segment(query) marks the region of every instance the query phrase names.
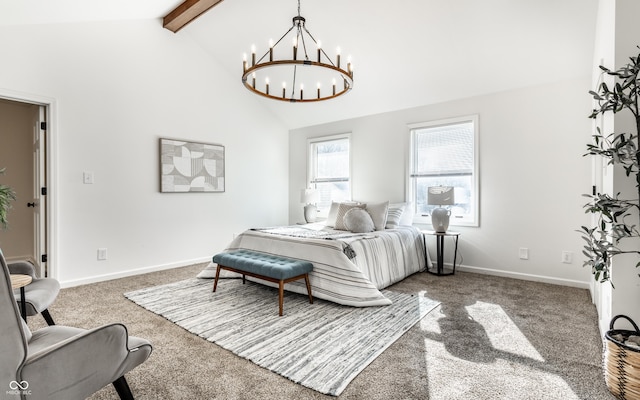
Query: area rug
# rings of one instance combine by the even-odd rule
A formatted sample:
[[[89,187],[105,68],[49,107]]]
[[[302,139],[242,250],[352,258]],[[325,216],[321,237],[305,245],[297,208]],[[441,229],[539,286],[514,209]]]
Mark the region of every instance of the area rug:
[[[216,293],[212,292],[213,280],[192,278],[187,280],[125,293],[127,298],[146,309],[162,316],[189,331],[232,352],[297,383],[322,393],[338,396],[354,378],[382,352],[440,303],[420,295],[406,294],[383,290],[383,294],[392,300],[392,305],[377,307],[355,308],[317,299],[311,305],[307,296],[285,292],[283,317],[278,316],[277,289],[250,282],[244,285],[239,279],[220,280]]]

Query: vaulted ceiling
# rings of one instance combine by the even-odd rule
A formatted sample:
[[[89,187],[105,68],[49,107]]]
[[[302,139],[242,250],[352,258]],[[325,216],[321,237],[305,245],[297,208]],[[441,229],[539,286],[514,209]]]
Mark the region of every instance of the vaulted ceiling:
[[[330,101],[307,104],[292,104],[256,98],[289,127],[293,128],[458,99],[494,92],[589,76],[592,68],[598,0],[348,0],[301,0],[301,15],[306,18],[308,28],[323,44],[327,52],[340,45],[343,54],[351,56],[355,67],[354,89],[346,95]],[[242,55],[250,52],[251,44],[266,50],[269,39],[277,40],[292,24],[291,18],[297,14],[297,0],[224,0],[176,33],[191,37],[216,59],[241,85]],[[156,18],[160,20],[181,4],[183,0],[82,0],[0,0],[0,25],[58,23],[85,21]],[[247,96],[256,97],[247,90]]]

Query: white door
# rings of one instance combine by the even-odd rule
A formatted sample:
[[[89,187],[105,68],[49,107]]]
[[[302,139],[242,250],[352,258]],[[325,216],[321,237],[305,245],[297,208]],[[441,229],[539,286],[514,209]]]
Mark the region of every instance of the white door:
[[[46,256],[47,255],[46,218],[47,205],[46,200],[46,108],[40,105],[37,117],[34,122],[34,142],[33,151],[34,175],[33,202],[29,204],[34,208],[34,253],[39,269],[39,276],[44,277],[49,276],[47,269]]]

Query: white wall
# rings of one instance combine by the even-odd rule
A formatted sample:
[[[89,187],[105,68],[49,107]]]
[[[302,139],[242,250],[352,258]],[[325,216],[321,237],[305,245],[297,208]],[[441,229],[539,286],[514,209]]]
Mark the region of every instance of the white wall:
[[[285,127],[263,109],[235,77],[230,76],[186,35],[174,34],[162,28],[158,20],[0,27],[0,46],[3,50],[0,66],[0,92],[34,94],[55,100],[54,131],[55,195],[56,245],[50,252],[54,274],[65,286],[206,260],[226,245],[235,233],[252,226],[281,224],[287,221],[288,136]],[[226,148],[226,192],[213,194],[159,194],[159,137],[167,137],[221,144]],[[90,186],[82,183],[83,170],[93,172],[96,182]],[[108,249],[108,261],[97,261],[97,250],[100,246]]]
[[[352,132],[352,183],[354,199],[366,201],[403,201],[405,196],[408,124],[474,114],[479,114],[480,168],[480,227],[453,227],[460,232],[460,251],[464,258],[463,269],[585,287],[591,278],[590,271],[582,267],[580,234],[575,231],[589,221],[582,209],[584,201],[581,195],[590,191],[590,161],[582,156],[589,138],[591,123],[587,117],[590,110],[590,79],[586,78],[483,96],[299,129],[290,132],[289,222],[302,221],[302,206],[299,202],[299,191],[306,183],[306,141],[308,137]],[[572,251],[574,256],[572,264],[561,264],[561,251]],[[520,246],[529,248],[529,260],[520,260],[517,253]]]

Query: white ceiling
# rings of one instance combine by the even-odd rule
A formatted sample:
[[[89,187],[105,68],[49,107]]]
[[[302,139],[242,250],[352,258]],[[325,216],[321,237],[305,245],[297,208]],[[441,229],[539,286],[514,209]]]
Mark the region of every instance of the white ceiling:
[[[262,103],[290,128],[294,128],[479,95],[569,79],[588,77],[591,72],[598,0],[302,0],[301,13],[307,20],[307,27],[329,54],[339,45],[344,55],[351,55],[354,65],[354,89],[345,96],[326,102],[303,104],[292,104],[260,98],[246,91],[247,95]],[[253,43],[259,52],[266,51],[268,39],[277,40],[291,25],[291,18],[297,14],[297,0],[225,0],[176,34],[191,36],[209,52],[241,83],[243,53],[249,53]],[[105,20],[161,18],[183,1],[177,0],[0,0],[0,25]]]
[[[0,0],[0,25],[40,24],[131,19],[149,19],[163,17],[180,4],[183,0],[17,0]]]

